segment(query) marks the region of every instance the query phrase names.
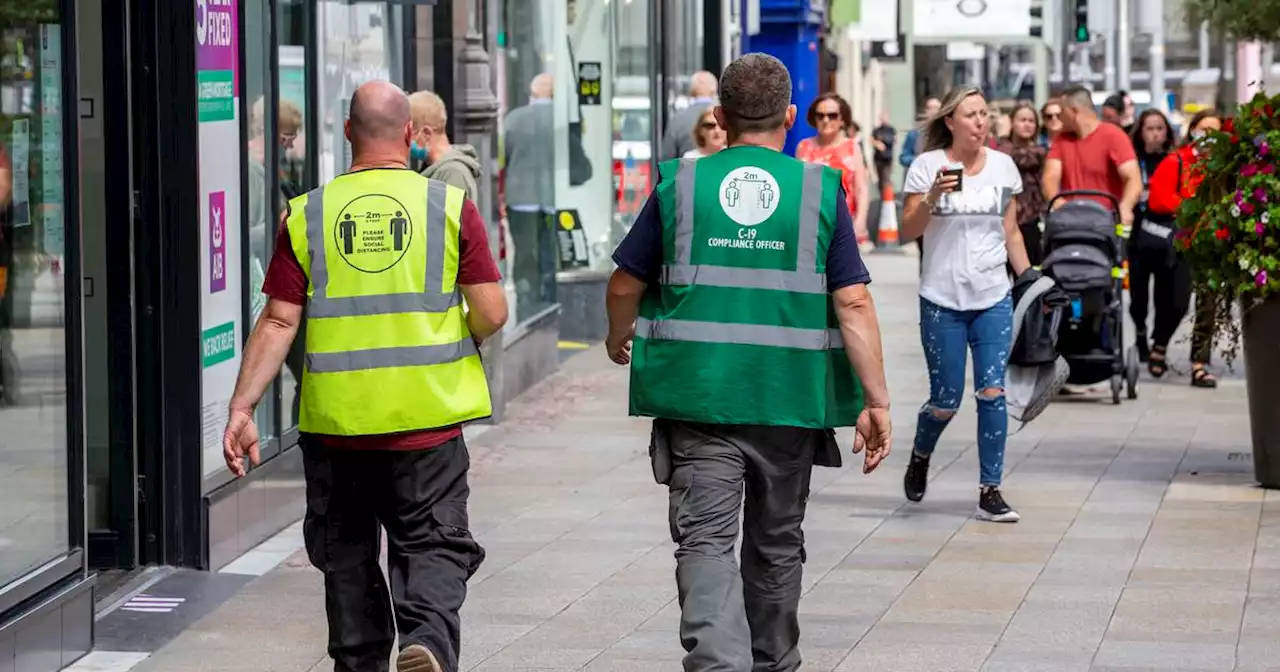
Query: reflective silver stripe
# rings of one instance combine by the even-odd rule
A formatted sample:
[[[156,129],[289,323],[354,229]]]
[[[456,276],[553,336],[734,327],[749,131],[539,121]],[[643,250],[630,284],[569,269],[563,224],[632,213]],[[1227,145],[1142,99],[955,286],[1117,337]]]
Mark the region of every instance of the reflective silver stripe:
[[[313,292],[307,307],[308,315],[315,318],[352,317],[403,313],[444,312],[462,303],[457,288],[448,293],[443,292],[444,282],[444,265],[447,227],[446,220],[447,185],[442,181],[430,180],[427,187],[426,260],[424,272],[424,292],[350,297],[328,297],[328,284],[323,185],[310,192],[304,211],[307,225],[308,250],[311,257],[310,276]]]
[[[823,165],[809,163],[804,166],[799,218],[799,235],[797,243],[797,256],[796,273],[814,273],[817,266],[816,252],[819,233],[819,225],[821,214]]]
[[[1144,220],[1141,225],[1141,229],[1154,236],[1167,239],[1171,237],[1174,232],[1173,228],[1160,225]]]
[[[695,177],[697,163],[695,159],[681,159],[676,177],[675,201],[676,212],[676,229],[674,237],[674,257],[677,264],[690,264],[693,239]]]
[[[654,322],[643,317],[636,320],[636,334],[647,339],[707,343],[752,345],[810,350],[825,350],[843,348],[843,341],[839,329],[806,329],[779,326],[717,323],[683,320],[663,320]]]
[[[453,362],[478,354],[475,342],[469,337],[457,342],[445,344],[386,348],[327,353],[306,353],[307,369],[308,373],[331,373],[350,372],[386,368],[437,365]]]
[[[675,199],[676,213],[673,256],[675,263],[663,267],[663,284],[712,286],[749,289],[773,289],[803,293],[823,294],[827,292],[825,275],[817,272],[817,249],[821,218],[823,165],[805,163],[803,172],[795,271],[775,270],[691,264],[694,235],[694,203],[696,159],[682,159],[676,176]]]
[[[703,265],[668,265],[663,267],[661,283],[667,285],[693,285],[788,291],[800,293],[825,294],[827,290],[825,274],[796,272],[767,269],[756,269]]]

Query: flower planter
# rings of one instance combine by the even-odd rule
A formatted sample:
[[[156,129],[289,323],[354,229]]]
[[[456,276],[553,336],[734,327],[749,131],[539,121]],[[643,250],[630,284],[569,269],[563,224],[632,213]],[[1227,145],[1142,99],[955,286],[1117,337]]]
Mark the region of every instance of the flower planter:
[[[1280,396],[1274,392],[1275,381],[1280,380],[1280,317],[1280,295],[1273,294],[1245,311],[1242,318],[1242,332],[1255,476],[1258,482],[1265,488],[1280,488]]]

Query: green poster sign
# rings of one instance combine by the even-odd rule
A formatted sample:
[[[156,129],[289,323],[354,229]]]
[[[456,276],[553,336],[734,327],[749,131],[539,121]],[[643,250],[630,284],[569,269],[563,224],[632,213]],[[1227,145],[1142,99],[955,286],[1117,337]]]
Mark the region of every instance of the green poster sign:
[[[234,358],[236,350],[235,323],[232,321],[203,331],[202,346],[202,354],[203,368],[207,368]]]
[[[229,121],[234,119],[234,72],[229,70],[209,70],[197,72],[198,110],[198,121],[203,122]]]

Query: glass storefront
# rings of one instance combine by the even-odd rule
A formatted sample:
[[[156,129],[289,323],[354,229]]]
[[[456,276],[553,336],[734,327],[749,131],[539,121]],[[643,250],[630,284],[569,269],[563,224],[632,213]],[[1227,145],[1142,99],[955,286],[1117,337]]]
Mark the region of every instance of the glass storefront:
[[[58,5],[17,0],[0,0],[0,138],[4,139],[0,152],[0,586],[5,584],[69,550],[71,539],[69,469],[65,277],[67,176],[63,172],[64,140],[63,109],[75,96],[63,92],[63,73],[69,51],[65,48]]]
[[[344,136],[344,124],[347,118],[351,96],[357,87],[371,80],[393,80],[391,42],[391,14],[386,5],[373,3],[351,4],[342,0],[323,0],[317,4],[318,84],[319,181],[324,183],[345,172],[350,164],[350,147]]]
[[[507,250],[509,283],[515,287],[514,323],[533,317],[557,300],[556,271],[606,271],[611,265],[610,255],[648,193],[652,113],[647,3],[600,0],[492,0],[500,10],[497,68],[503,117],[500,127],[500,156],[503,210],[511,244]]]

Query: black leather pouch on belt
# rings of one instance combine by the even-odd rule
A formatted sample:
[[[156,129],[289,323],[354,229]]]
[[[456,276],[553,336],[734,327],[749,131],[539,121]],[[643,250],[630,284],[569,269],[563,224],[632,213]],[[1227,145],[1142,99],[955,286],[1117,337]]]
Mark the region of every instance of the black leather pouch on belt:
[[[663,485],[669,485],[673,472],[670,433],[666,421],[659,419],[655,419],[652,426],[649,451],[654,478],[657,483]]]

